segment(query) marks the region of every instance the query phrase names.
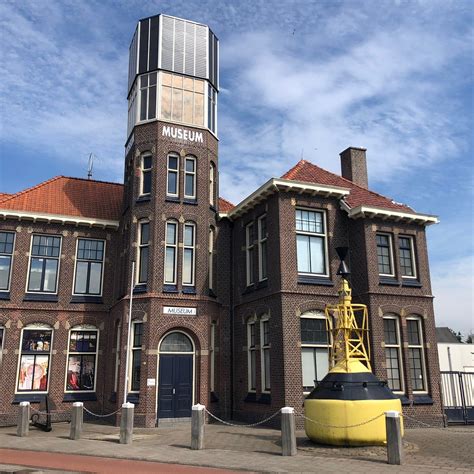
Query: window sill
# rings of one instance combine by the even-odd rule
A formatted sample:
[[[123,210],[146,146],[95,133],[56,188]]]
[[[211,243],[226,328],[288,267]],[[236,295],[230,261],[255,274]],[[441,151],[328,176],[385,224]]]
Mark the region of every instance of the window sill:
[[[89,401],[97,401],[97,397],[95,392],[85,392],[87,393],[82,392],[78,392],[76,393],[65,393],[64,395],[63,402]]]
[[[43,402],[48,394],[37,394],[31,393],[33,394],[15,394],[14,400],[13,400],[12,404],[19,404],[20,402],[27,401],[31,403],[39,403]]]
[[[164,285],[163,288],[163,293],[178,293],[178,290],[176,285]]]
[[[400,282],[395,278],[389,277],[384,277],[380,276],[379,279],[379,285],[394,286],[400,286]]]
[[[132,403],[135,405],[139,404],[139,400],[140,396],[139,393],[129,393],[127,396],[127,402]]]
[[[103,302],[102,297],[98,296],[80,296],[76,295],[78,296],[73,296],[70,302],[71,303],[83,303],[102,304]]]
[[[413,394],[413,404],[416,405],[433,405],[433,401],[431,397],[428,395],[427,394],[423,395],[419,395]]]
[[[298,274],[297,283],[300,284],[314,285],[327,286],[334,286],[334,285],[333,281],[329,279],[329,277],[314,276],[308,275],[304,275]]]
[[[182,291],[183,294],[191,294],[195,295],[196,294],[196,290],[195,287],[189,287],[183,286]]]
[[[271,403],[271,394],[269,393],[262,393],[260,396],[259,400],[258,398],[258,403],[262,404],[266,404],[270,405]]]
[[[168,196],[165,198],[165,202],[179,203],[181,202],[179,198],[177,197],[172,197]]]
[[[183,202],[183,204],[192,205],[197,206],[198,204],[196,199],[184,199]]]
[[[143,195],[145,196],[140,196],[136,199],[136,203],[150,202],[151,200],[151,196],[149,195]]]
[[[422,286],[422,285],[418,280],[414,279],[406,279],[402,278],[402,287],[408,287],[421,288]]]
[[[40,294],[26,293],[23,299],[23,301],[29,301],[48,302],[58,302],[58,296],[55,294]]]
[[[10,300],[10,292],[0,291],[0,300]]]
[[[133,294],[137,294],[146,293],[147,291],[147,285],[145,284],[138,284],[140,285],[136,285],[133,290]]]
[[[257,402],[256,393],[254,392],[249,392],[246,397],[245,396],[244,402],[251,402],[255,403]]]

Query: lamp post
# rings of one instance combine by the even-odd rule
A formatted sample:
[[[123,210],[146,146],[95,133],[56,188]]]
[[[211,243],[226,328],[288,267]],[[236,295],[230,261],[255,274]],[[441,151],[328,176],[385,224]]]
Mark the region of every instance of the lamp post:
[[[125,371],[124,394],[124,398],[123,403],[126,404],[127,402],[128,391],[129,369],[129,359],[130,337],[131,327],[132,311],[133,301],[134,279],[135,265],[135,261],[132,261],[132,267],[130,289],[130,297],[128,318],[127,333],[126,353],[125,362]]]

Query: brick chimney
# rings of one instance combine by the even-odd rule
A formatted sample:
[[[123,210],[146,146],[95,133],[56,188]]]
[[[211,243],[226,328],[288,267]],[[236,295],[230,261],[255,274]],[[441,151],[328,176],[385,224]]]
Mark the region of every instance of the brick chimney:
[[[368,189],[368,180],[366,156],[366,148],[350,147],[340,153],[341,165],[341,176],[364,188]]]

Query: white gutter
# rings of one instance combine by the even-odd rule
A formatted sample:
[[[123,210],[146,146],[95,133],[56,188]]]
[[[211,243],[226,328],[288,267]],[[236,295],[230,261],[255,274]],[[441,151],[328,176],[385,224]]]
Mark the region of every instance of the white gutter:
[[[97,227],[104,228],[118,229],[119,225],[119,221],[113,220],[99,219],[56,214],[42,213],[26,211],[19,211],[7,209],[0,209],[0,218],[7,219],[14,219],[31,221],[36,222],[59,223],[63,225],[69,224],[78,226]]]

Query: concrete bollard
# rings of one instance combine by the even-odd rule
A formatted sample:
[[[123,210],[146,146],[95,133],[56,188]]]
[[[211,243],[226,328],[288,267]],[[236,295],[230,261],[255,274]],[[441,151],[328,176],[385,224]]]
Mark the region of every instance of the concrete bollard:
[[[70,440],[77,440],[81,438],[83,427],[83,402],[73,402],[70,432]]]
[[[120,444],[131,444],[133,439],[134,415],[134,404],[128,402],[123,404],[122,403],[122,408],[120,430]]]
[[[283,407],[281,410],[281,434],[282,452],[282,456],[293,456],[297,454],[296,438],[295,425],[295,419],[294,408],[290,407]]]
[[[18,421],[17,432],[17,436],[24,437],[28,436],[29,432],[30,410],[30,402],[24,401],[19,403]]]
[[[192,406],[191,434],[191,449],[195,450],[199,450],[204,449],[204,433],[205,411],[205,406],[200,404]]]
[[[403,449],[401,433],[401,426],[400,413],[397,411],[385,411],[386,419],[387,454],[387,460],[388,464],[401,465],[403,461]]]

